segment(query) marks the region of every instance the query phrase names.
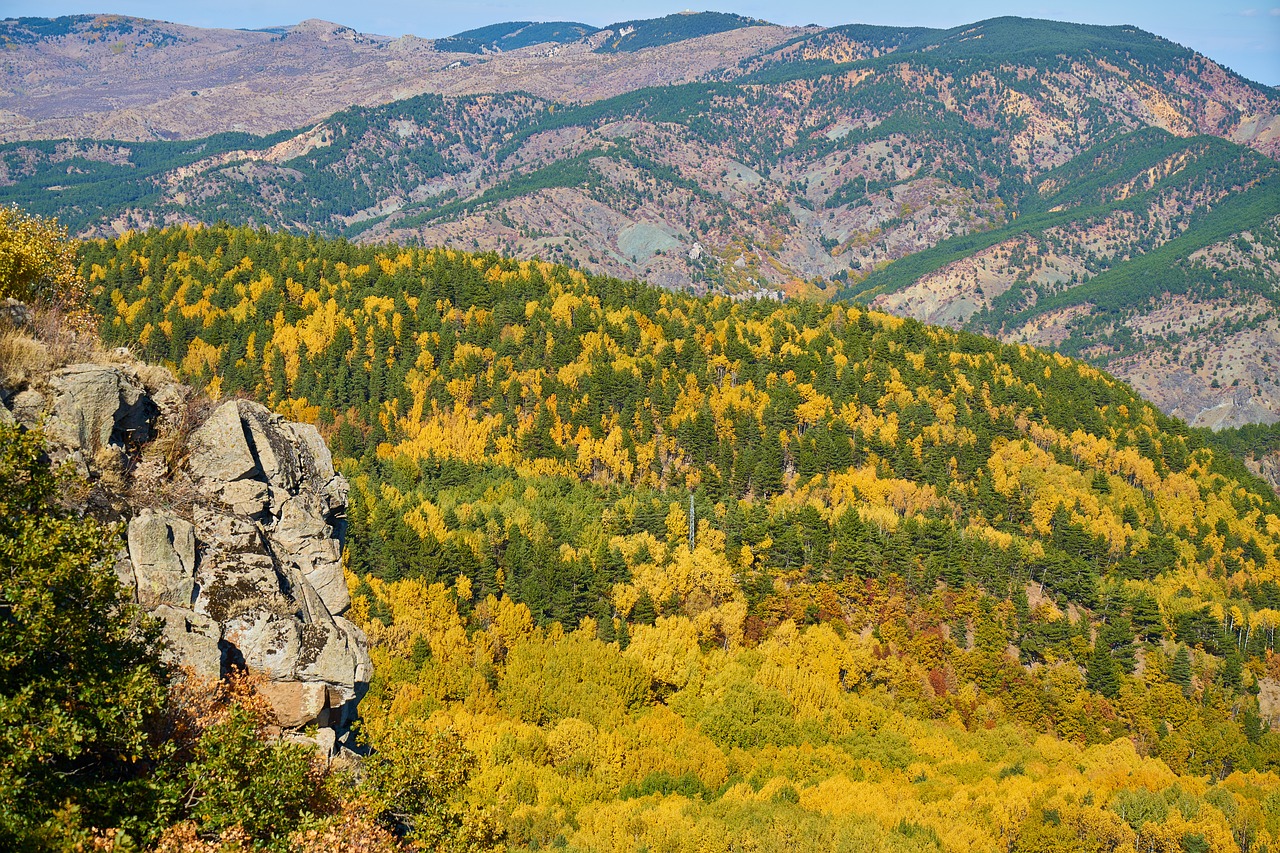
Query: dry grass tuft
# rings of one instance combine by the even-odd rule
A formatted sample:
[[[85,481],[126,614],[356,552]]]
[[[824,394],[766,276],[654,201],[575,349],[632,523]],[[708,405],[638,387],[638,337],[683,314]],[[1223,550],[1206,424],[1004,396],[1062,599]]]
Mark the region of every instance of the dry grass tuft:
[[[180,399],[166,406],[157,427],[157,436],[148,447],[148,453],[163,461],[167,472],[177,472],[184,466],[190,451],[190,439],[193,432],[208,420],[216,404],[207,397],[188,386],[174,385],[181,395]],[[148,388],[152,387],[140,373],[140,377]]]
[[[24,320],[16,323],[8,316],[0,317],[0,387],[12,390],[29,386],[53,371],[74,363],[108,363],[111,357],[102,350],[97,334],[83,329],[83,320],[55,306],[37,304],[25,307]]]
[[[26,386],[33,377],[46,374],[52,369],[53,357],[45,344],[19,329],[7,328],[0,331],[0,387],[14,389]]]
[[[164,386],[178,383],[171,371],[165,367],[137,361],[131,353],[127,360],[133,367],[138,379],[151,394]]]
[[[33,307],[33,320],[30,327],[31,334],[48,348],[55,368],[82,362],[106,362],[106,357],[102,351],[100,339],[92,329],[86,329],[86,322],[79,311],[69,312],[48,304],[38,304]]]

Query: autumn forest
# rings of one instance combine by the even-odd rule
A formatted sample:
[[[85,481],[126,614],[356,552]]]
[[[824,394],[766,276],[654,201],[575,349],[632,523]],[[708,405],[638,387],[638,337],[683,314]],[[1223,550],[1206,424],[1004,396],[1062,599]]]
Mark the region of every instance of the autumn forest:
[[[451,251],[375,246],[222,226],[165,228],[81,245],[81,272],[107,341],[174,368],[212,396],[258,398],[291,419],[318,424],[352,486],[346,555],[353,618],[370,636],[376,677],[360,711],[368,732],[456,732],[476,762],[460,806],[510,850],[1124,850],[1210,851],[1275,849],[1280,841],[1280,737],[1268,723],[1280,667],[1280,501],[1240,463],[1100,370],[1058,355],[840,305],[687,296],[546,263]]]

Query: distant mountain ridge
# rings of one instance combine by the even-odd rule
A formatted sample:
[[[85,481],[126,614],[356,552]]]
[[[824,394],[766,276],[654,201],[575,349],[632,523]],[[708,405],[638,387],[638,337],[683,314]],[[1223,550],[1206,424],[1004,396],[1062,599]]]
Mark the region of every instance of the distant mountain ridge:
[[[604,28],[612,33],[596,50],[601,53],[625,53],[669,44],[746,27],[769,25],[766,21],[729,13],[713,12],[679,13],[659,18],[628,21],[610,25]]]
[[[512,50],[544,43],[563,44],[579,40],[600,31],[596,27],[576,22],[541,22],[521,21],[500,23],[466,31],[435,41],[435,47],[440,50],[479,53],[494,51]]]
[[[177,41],[176,37],[165,22],[115,15],[72,15],[53,18],[31,17],[7,18],[1,20],[0,43],[10,50],[14,46],[59,40],[76,34],[89,33],[101,40],[113,36],[117,37],[134,36],[149,37],[154,35],[160,45]],[[261,32],[271,32],[275,29],[265,29]]]
[[[600,27],[574,22],[542,22],[522,21],[498,23],[466,31],[435,41],[435,47],[440,50],[479,53],[514,50],[541,44],[566,44],[595,36],[592,49],[601,54],[626,53],[674,44],[687,40],[753,26],[768,25],[767,21],[721,12],[683,12],[658,18],[631,20]]]
[[[425,93],[461,95],[519,90],[558,100],[593,101],[644,86],[692,82],[780,44],[804,30],[774,26],[708,27],[717,36],[714,50],[700,49],[694,32],[655,41],[647,51],[595,52],[597,45],[573,31],[581,25],[569,22],[523,26],[523,22],[499,24],[435,41],[410,35],[397,38],[359,33],[342,25],[315,20],[261,30],[207,29],[119,15],[85,15],[48,19],[0,19],[0,44],[8,49],[0,69],[0,141],[87,137],[137,141],[199,138],[228,130],[265,134],[314,124],[337,110],[356,105],[374,106]],[[559,50],[527,50],[540,38]],[[675,16],[695,23],[701,17]]]
[[[226,221],[380,241],[420,242],[567,261],[680,289],[859,300],[891,312],[1060,349],[1115,371],[1164,408],[1197,425],[1218,427],[1280,418],[1280,387],[1269,354],[1280,351],[1280,246],[1275,157],[1280,150],[1280,95],[1176,44],[1137,29],[1000,18],[946,30],[863,26],[787,29],[739,18],[691,15],[649,21],[651,35],[734,22],[735,28],[643,49],[595,53],[627,26],[547,49],[481,54],[421,52],[449,65],[434,81],[449,79],[456,89],[341,111],[301,130],[263,137],[224,135],[176,143],[30,142],[0,146],[0,198],[63,217],[74,229],[98,234],[179,221]],[[355,32],[312,21],[270,47],[369,54],[376,62],[420,47],[405,41],[360,43]],[[528,29],[518,21],[468,35],[498,42]],[[527,91],[455,95],[517,79]],[[548,96],[543,90],[581,93],[586,76],[604,97]]]

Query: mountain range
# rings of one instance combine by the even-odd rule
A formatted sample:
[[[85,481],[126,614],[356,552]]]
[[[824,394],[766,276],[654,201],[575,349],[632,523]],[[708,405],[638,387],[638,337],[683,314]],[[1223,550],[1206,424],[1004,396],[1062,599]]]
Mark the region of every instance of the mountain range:
[[[264,32],[204,30],[126,18],[21,19],[0,24],[7,45],[0,152],[0,198],[60,217],[80,234],[106,234],[164,223],[225,221],[374,241],[409,242],[546,258],[695,292],[853,300],[895,313],[1058,349],[1109,369],[1163,408],[1195,425],[1220,427],[1280,420],[1280,383],[1272,354],[1280,351],[1277,153],[1280,148],[1280,94],[1143,30],[1002,17],[948,30],[862,26],[785,28],[738,16],[704,12],[600,28],[568,22],[499,24],[435,41],[369,36],[318,21]]]

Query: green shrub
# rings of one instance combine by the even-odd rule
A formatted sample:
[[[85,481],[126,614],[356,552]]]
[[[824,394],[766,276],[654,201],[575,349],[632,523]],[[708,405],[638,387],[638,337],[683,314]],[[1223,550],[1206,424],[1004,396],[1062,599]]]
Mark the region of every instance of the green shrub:
[[[269,739],[261,729],[262,720],[246,704],[233,704],[225,718],[206,728],[198,740],[193,761],[183,768],[188,801],[195,803],[190,814],[204,834],[216,834],[237,826],[256,841],[281,840],[300,826],[305,818],[323,810],[323,769],[318,766],[314,747]]]
[[[55,809],[72,806],[86,825],[116,825],[145,810],[149,798],[146,721],[159,709],[165,694],[154,629],[137,626],[137,611],[125,598],[109,563],[120,540],[115,530],[88,518],[77,517],[58,504],[60,478],[47,466],[41,434],[0,425],[0,847],[34,846],[39,826],[52,820]]]

